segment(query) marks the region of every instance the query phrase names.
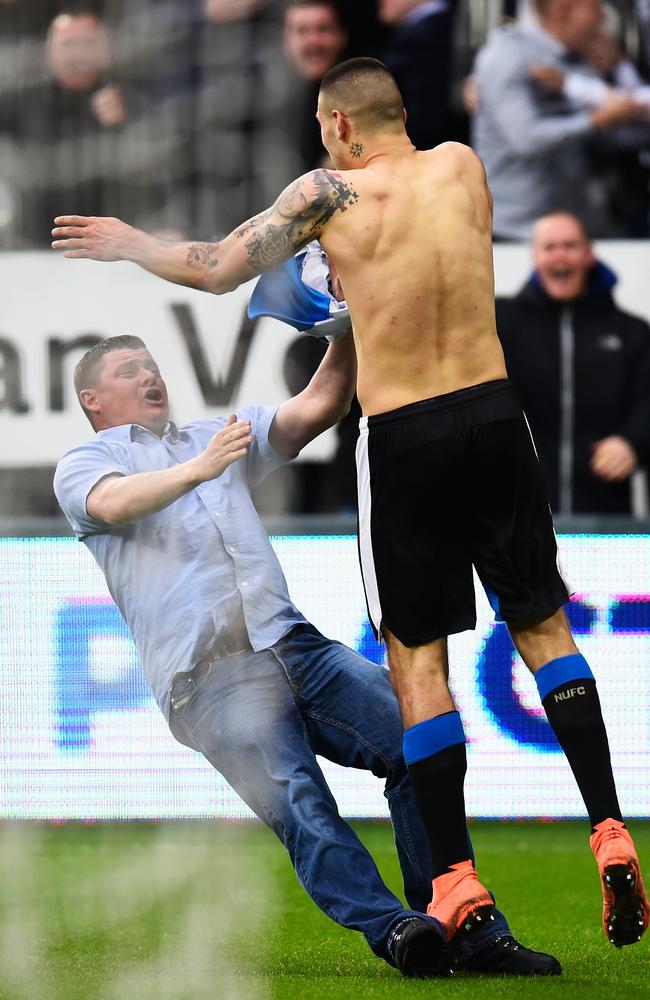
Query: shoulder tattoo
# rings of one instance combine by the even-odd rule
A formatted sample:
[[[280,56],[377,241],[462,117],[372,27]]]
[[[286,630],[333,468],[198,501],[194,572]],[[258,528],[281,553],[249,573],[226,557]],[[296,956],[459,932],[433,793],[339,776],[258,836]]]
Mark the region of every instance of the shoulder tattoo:
[[[343,178],[341,174],[321,168],[296,181],[285,190],[271,209],[247,223],[237,231],[237,235],[244,239],[251,267],[259,271],[271,268],[286,260],[312,240],[316,238],[325,224],[338,212],[344,212],[358,200],[358,194]]]

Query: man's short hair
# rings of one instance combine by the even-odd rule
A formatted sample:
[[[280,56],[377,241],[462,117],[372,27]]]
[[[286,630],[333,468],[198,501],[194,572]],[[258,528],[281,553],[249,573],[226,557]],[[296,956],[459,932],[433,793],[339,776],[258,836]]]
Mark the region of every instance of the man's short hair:
[[[335,13],[338,19],[341,20],[341,12],[339,3],[334,0],[286,0],[284,7],[285,15],[288,10],[317,6],[326,6],[332,9]]]
[[[77,17],[91,17],[99,21],[103,20],[98,4],[84,0],[77,2],[71,1],[64,3],[59,6],[55,17],[52,18],[53,22],[58,16]]]
[[[587,243],[591,243],[592,239],[589,232],[586,224],[582,218],[569,209],[560,207],[545,213],[534,220],[534,228],[539,223],[548,219],[559,217],[564,217],[573,221],[581,231],[582,234]]]
[[[323,78],[320,88],[320,101],[331,109],[337,108],[363,125],[373,128],[404,124],[403,111],[403,100],[394,77],[388,68],[378,60],[368,57],[361,57],[348,60],[332,68]]]
[[[86,352],[77,364],[74,373],[74,386],[78,398],[82,390],[94,387],[107,355],[115,351],[129,348],[134,349],[146,349],[146,345],[139,337],[132,335],[118,335],[101,340]],[[82,408],[92,425],[92,418],[80,400]]]

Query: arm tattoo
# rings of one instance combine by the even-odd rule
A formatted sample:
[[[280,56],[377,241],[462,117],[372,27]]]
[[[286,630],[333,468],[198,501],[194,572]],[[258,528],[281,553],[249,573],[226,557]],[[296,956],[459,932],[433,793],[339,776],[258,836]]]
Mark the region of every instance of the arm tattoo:
[[[264,271],[277,265],[286,260],[312,240],[316,238],[325,224],[339,211],[344,212],[358,200],[358,195],[337,172],[320,169],[296,181],[285,190],[271,210],[245,224],[238,233],[245,241],[251,267],[258,271]]]
[[[240,240],[264,220],[269,213],[265,212],[248,220],[235,230],[235,234]]]
[[[212,269],[218,265],[218,260],[216,256],[216,252],[218,248],[218,244],[202,243],[193,243],[189,245],[186,259],[187,265],[198,264]]]

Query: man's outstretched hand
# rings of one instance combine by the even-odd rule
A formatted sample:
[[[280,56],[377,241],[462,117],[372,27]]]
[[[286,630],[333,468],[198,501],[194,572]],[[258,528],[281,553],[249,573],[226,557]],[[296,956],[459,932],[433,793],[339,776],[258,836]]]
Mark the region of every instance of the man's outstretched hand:
[[[154,274],[167,280],[190,287],[220,293],[216,286],[214,272],[218,262],[216,254],[219,244],[177,242],[147,233],[131,226],[116,218],[72,215],[57,217],[54,221],[52,248],[63,252],[63,256],[69,258],[83,258],[98,261],[127,261],[135,263]],[[236,287],[236,283],[225,288]]]
[[[72,216],[58,216],[54,221],[52,249],[64,251],[62,256],[70,258],[83,258],[101,261],[115,261],[128,259],[128,249],[131,236],[136,232],[133,227],[116,218],[104,217]]]

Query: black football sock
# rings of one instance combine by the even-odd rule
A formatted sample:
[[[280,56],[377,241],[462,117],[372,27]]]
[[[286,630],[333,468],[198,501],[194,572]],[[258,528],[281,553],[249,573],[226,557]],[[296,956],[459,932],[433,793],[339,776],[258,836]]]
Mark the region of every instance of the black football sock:
[[[471,857],[467,834],[464,795],[464,781],[467,765],[464,733],[459,713],[449,712],[417,724],[404,732],[404,755],[419,811],[427,834],[431,856],[433,879],[449,871],[450,866]]]
[[[538,671],[535,678],[546,715],[571,767],[589,815],[592,828],[607,817],[622,821],[613,775],[609,746],[594,677],[584,657],[579,653],[552,660]]]

